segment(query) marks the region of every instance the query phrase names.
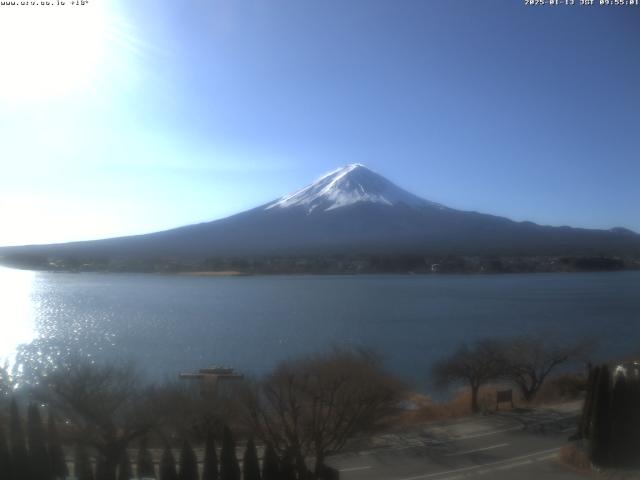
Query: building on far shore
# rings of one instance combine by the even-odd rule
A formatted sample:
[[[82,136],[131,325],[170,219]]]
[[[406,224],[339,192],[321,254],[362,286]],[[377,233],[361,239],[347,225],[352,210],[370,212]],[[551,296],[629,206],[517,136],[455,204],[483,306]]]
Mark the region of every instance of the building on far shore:
[[[199,382],[200,391],[204,395],[212,394],[216,396],[224,392],[226,383],[239,381],[244,379],[244,375],[235,372],[233,368],[217,366],[211,366],[213,367],[203,368],[194,373],[180,373],[178,377],[182,380],[189,380]]]

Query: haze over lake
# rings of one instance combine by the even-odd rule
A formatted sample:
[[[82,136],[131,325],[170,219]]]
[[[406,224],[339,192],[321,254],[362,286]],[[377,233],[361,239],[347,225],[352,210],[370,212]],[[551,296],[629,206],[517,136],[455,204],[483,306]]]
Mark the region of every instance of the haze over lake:
[[[297,276],[197,277],[144,274],[40,273],[0,269],[0,285],[11,285],[12,296],[3,295],[0,310],[3,325],[0,358],[10,358],[17,349],[51,360],[59,355],[80,354],[111,360],[133,359],[153,379],[174,378],[177,373],[215,364],[228,365],[247,373],[264,373],[284,358],[329,348],[333,343],[370,347],[382,353],[389,368],[425,389],[428,385],[428,369],[432,362],[463,341],[486,336],[541,332],[569,339],[581,336],[599,339],[598,356],[617,356],[640,351],[640,272],[496,275],[368,276]]]

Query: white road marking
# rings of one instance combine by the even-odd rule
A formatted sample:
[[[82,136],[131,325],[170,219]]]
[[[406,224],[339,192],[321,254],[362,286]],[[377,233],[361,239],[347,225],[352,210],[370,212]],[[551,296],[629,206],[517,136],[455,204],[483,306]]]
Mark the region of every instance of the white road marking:
[[[505,465],[502,469],[506,469],[515,466],[519,465],[518,461],[541,455],[553,453],[559,451],[559,448],[544,450],[503,460],[481,464],[461,468],[452,470],[402,478],[397,480],[420,480],[464,472],[479,469],[483,467],[493,467],[491,466]],[[554,456],[553,455],[547,455],[537,460],[545,460]],[[491,471],[482,469],[484,473]],[[451,477],[445,477],[450,480],[451,480]],[[440,480],[445,480],[444,478]]]
[[[522,461],[508,464],[492,468],[480,470],[475,473],[482,475],[486,473],[490,473],[496,471],[505,470],[521,466],[528,465],[534,462],[530,459]]]
[[[495,430],[481,433],[462,436],[450,439],[449,442],[457,441],[476,438],[486,436],[513,431],[518,430],[522,430],[522,426],[516,426],[508,428],[499,430]]]
[[[377,449],[363,450],[356,453],[362,456],[387,452],[407,450],[444,445],[459,441],[493,435],[518,430],[522,430],[522,426],[517,426],[504,429],[496,430],[463,436],[450,438],[445,441],[440,441],[406,446],[394,447],[382,447]]]
[[[370,466],[363,466],[361,467],[353,467],[349,468],[339,469],[340,472],[349,472],[365,470],[373,468]]]
[[[555,453],[536,459],[536,461],[544,461],[554,459],[557,457]]]
[[[487,447],[470,450],[448,454],[445,456],[459,456],[483,451],[490,450],[503,447],[510,445],[509,443],[501,443],[503,444],[499,444]]]

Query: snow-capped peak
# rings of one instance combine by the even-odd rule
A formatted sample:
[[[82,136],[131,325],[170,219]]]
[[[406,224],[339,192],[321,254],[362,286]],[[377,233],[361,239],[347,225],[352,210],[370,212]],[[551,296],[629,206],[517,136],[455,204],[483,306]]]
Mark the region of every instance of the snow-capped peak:
[[[444,208],[439,205],[420,198],[402,189],[383,177],[359,163],[350,164],[326,174],[312,184],[292,194],[284,196],[277,201],[268,205],[266,209],[299,207],[303,208],[309,213],[316,211],[328,211],[358,203],[370,203],[388,205],[394,205],[403,204],[414,207],[429,206]]]

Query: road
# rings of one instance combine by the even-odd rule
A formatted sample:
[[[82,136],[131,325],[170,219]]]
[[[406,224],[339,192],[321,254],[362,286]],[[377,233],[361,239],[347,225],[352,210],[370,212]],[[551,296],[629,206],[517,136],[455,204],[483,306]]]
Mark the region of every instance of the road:
[[[334,457],[328,463],[341,471],[341,480],[450,480],[468,478],[513,479],[523,480],[552,479],[570,480],[586,478],[562,466],[556,460],[559,448],[566,443],[574,428],[576,416],[575,408],[562,411],[552,410],[518,411],[484,416],[426,426],[397,434],[378,437],[374,443],[374,448]]]

